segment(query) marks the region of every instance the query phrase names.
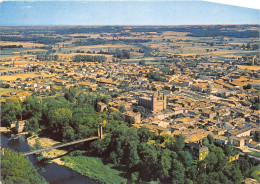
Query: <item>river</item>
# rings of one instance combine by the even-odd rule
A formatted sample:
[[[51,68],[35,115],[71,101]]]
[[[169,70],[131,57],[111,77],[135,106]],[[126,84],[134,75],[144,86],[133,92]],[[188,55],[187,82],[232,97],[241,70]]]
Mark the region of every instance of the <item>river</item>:
[[[64,166],[62,166],[52,162],[52,163],[45,165],[44,165],[37,163],[35,158],[32,154],[28,156],[29,159],[36,168],[39,168],[39,174],[45,178],[45,180],[51,184],[97,184],[97,183],[82,175]],[[8,134],[2,134],[1,132],[1,147],[7,147],[14,150],[21,152],[26,152],[30,150],[30,148],[24,135],[22,135],[19,139],[10,141],[8,138],[12,135]]]

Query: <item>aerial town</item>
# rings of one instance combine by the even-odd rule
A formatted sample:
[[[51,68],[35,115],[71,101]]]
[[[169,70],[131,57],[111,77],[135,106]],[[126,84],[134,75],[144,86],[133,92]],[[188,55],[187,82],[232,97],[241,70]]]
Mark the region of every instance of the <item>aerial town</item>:
[[[153,135],[171,138],[184,136],[185,150],[190,153],[195,164],[207,159],[211,151],[210,146],[204,143],[211,136],[218,145],[226,145],[231,144],[236,153],[229,157],[229,162],[234,162],[246,153],[255,158],[259,158],[260,142],[260,125],[259,117],[260,113],[259,98],[260,80],[259,33],[259,25],[213,25],[211,26],[102,26],[90,27],[85,26],[43,27],[2,27],[1,40],[0,78],[1,100],[2,108],[11,101],[17,100],[21,104],[29,104],[28,98],[33,96],[41,101],[47,98],[57,98],[64,97],[71,103],[80,103],[76,98],[78,94],[106,96],[106,100],[95,101],[95,112],[98,116],[103,113],[120,113],[129,126],[139,129],[148,129]],[[28,126],[31,122],[23,109],[22,117],[11,119],[11,115],[2,111],[2,131],[13,130],[17,136],[31,130]],[[65,138],[59,142],[77,140],[77,131],[70,122],[68,126],[72,127],[74,137]],[[41,130],[41,122],[38,131],[29,134],[51,138]],[[103,131],[109,134],[109,118],[103,122]],[[163,148],[169,148],[166,142],[161,141],[159,145]],[[75,94],[75,100],[70,100],[69,94]],[[167,183],[167,175],[159,181]],[[210,34],[203,36],[203,31],[207,32],[211,30]],[[140,170],[139,178],[145,179]],[[248,177],[252,183],[258,180]],[[132,174],[131,178],[136,175]]]

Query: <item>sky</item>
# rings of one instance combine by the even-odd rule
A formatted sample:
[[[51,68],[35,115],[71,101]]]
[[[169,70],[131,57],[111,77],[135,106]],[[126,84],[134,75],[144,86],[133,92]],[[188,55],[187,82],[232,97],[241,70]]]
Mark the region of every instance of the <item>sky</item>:
[[[206,24],[259,24],[259,10],[255,9],[219,4],[210,2],[189,0],[189,1],[135,1],[32,1],[3,1],[0,5],[0,25],[2,26],[53,25],[183,25]]]

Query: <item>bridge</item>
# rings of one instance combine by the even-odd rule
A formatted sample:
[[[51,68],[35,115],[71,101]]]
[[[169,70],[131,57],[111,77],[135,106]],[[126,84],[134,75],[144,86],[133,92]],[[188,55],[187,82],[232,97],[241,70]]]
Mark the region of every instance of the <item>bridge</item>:
[[[103,139],[106,135],[104,135],[102,131],[102,127],[103,126],[99,125],[98,130],[98,136],[91,137],[83,139],[78,140],[65,143],[57,144],[59,145],[54,145],[50,147],[40,149],[27,152],[23,153],[24,156],[27,156],[33,154],[40,153],[46,151],[50,151],[50,150],[59,148],[67,146],[76,144],[89,141],[95,140],[99,138]]]

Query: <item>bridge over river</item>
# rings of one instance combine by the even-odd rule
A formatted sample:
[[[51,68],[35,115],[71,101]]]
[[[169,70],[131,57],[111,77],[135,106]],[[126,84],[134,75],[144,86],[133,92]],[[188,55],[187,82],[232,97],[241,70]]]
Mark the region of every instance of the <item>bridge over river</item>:
[[[45,148],[31,151],[23,153],[24,156],[28,156],[29,155],[38,153],[46,151],[50,151],[50,150],[63,147],[76,144],[89,141],[95,140],[99,138],[101,138],[101,139],[105,137],[106,135],[106,134],[104,135],[102,131],[102,126],[99,126],[98,129],[98,136],[95,136],[83,139],[78,140],[65,143],[57,144],[59,145],[54,145],[50,147]]]

